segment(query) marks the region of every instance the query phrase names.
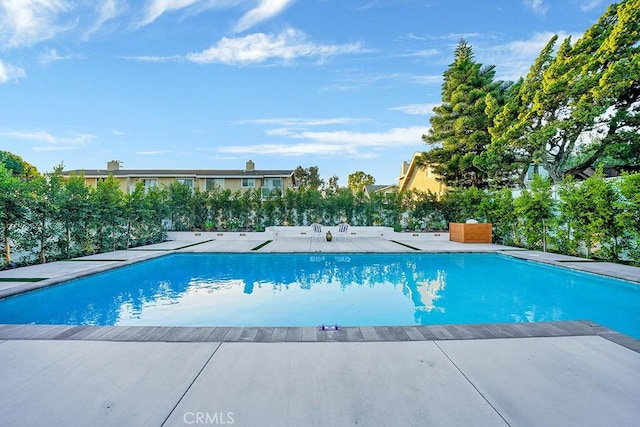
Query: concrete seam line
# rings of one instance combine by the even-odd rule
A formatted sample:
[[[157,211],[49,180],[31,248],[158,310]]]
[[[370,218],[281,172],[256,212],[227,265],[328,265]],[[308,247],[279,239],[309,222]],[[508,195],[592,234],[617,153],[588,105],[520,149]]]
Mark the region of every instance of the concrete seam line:
[[[160,426],[164,426],[186,395],[196,381],[212,359],[222,345],[222,342],[219,342],[217,346],[201,368],[194,377],[190,384],[187,387],[184,392],[177,401],[164,420]]]
[[[451,358],[438,343],[437,341],[433,341],[436,346],[443,354],[452,364],[465,379],[477,392],[482,398],[495,412],[505,423],[508,426],[512,426],[497,409],[466,375],[460,368]]]

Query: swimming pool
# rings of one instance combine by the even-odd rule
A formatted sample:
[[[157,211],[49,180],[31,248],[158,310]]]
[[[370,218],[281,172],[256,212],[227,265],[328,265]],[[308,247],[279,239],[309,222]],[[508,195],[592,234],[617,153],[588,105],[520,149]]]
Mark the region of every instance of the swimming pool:
[[[199,326],[316,326],[322,324],[338,324],[344,326],[441,324],[591,320],[640,339],[640,285],[495,254],[308,254],[173,254],[65,283],[0,301],[0,323],[106,325]]]

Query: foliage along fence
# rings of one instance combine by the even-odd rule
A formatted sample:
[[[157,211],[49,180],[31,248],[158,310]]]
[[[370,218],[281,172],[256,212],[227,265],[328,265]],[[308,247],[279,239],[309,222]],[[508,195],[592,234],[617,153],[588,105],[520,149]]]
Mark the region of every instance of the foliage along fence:
[[[451,190],[440,201],[433,194],[413,193],[374,194],[369,197],[345,188],[323,193],[314,189],[289,190],[264,199],[258,190],[232,191],[217,188],[211,191],[192,191],[185,185],[175,182],[168,187],[145,189],[141,184],[130,194],[121,193],[116,179],[110,177],[93,188],[86,186],[82,175],[64,181],[58,172],[24,182],[0,167],[0,218],[2,226],[0,241],[3,247],[2,267],[70,258],[82,255],[109,251],[162,241],[168,228],[177,231],[197,230],[260,231],[271,225],[308,225],[312,223],[336,224],[342,221],[361,226],[376,225],[392,227],[396,230],[426,231],[445,230],[450,222],[463,222],[470,218],[494,224],[494,242],[503,244],[617,261],[628,260],[640,265],[640,174],[628,175],[615,181],[603,179],[601,172],[583,182],[565,181],[554,192],[549,181],[537,177],[530,188],[514,199],[511,189],[481,190],[475,188]],[[17,260],[11,259],[12,252],[22,254]]]

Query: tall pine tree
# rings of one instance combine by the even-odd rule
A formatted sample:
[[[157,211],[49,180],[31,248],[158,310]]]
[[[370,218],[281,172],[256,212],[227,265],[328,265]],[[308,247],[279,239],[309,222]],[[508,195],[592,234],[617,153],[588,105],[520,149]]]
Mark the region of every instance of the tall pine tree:
[[[480,63],[475,62],[472,47],[462,38],[455,51],[454,61],[444,73],[444,82],[442,86],[442,104],[433,109],[435,114],[430,118],[431,127],[428,133],[422,137],[425,142],[434,147],[423,154],[423,162],[431,164],[435,172],[441,176],[444,183],[454,187],[473,187],[483,188],[489,186],[489,175],[482,167],[480,156],[489,144],[491,139],[488,129],[493,123],[485,111],[487,94],[493,93],[496,99],[502,99],[506,86],[499,82],[494,82],[494,66],[483,67]]]

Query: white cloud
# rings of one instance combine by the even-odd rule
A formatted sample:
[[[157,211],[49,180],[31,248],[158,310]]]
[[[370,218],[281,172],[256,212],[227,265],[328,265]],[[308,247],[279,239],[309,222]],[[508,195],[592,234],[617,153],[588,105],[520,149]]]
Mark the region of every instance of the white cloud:
[[[339,117],[337,118],[274,118],[264,119],[242,120],[233,122],[237,124],[274,124],[284,126],[320,126],[342,124],[349,124],[367,121],[367,119],[354,118],[348,117]]]
[[[290,4],[295,0],[260,0],[259,5],[242,16],[233,29],[237,32],[245,31],[259,23],[269,19],[281,13]]]
[[[428,128],[420,126],[415,127],[397,128],[390,129],[384,132],[366,132],[344,131],[314,132],[307,131],[301,132],[291,132],[288,136],[293,139],[309,141],[296,143],[261,144],[251,145],[219,147],[218,151],[226,153],[239,154],[266,154],[288,156],[318,155],[322,156],[337,155],[344,157],[361,158],[368,158],[377,157],[380,150],[385,149],[394,149],[400,147],[418,147],[422,145],[421,137]]]
[[[419,50],[405,54],[401,54],[396,56],[403,57],[411,57],[426,58],[435,56],[439,54],[440,52],[436,49],[422,49],[424,50]]]
[[[544,0],[525,0],[522,2],[536,14],[544,16],[548,10],[548,6],[544,3]]]
[[[433,113],[433,108],[440,104],[409,104],[401,106],[394,107],[390,107],[389,110],[395,111],[399,111],[406,114],[415,115],[429,115]]]
[[[302,139],[309,139],[313,141],[351,145],[361,147],[394,147],[412,145],[421,141],[421,136],[425,133],[426,128],[422,126],[413,126],[415,127],[397,128],[393,128],[383,132],[365,132],[343,131],[317,132],[306,131],[292,136],[293,138]]]
[[[550,32],[535,33],[529,40],[517,40],[505,44],[488,47],[479,46],[474,48],[478,61],[486,65],[495,64],[499,64],[496,68],[496,78],[504,80],[516,81],[520,77],[526,76],[543,48],[547,44],[554,34],[558,34],[558,39],[556,47],[567,37],[571,37],[574,42],[583,35],[581,34],[569,34],[565,32],[552,33]]]
[[[25,73],[24,69],[12,65],[4,62],[0,60],[0,84],[8,83],[10,81],[17,81],[18,79],[26,77],[26,73]]]
[[[136,26],[141,27],[147,25],[153,22],[162,15],[167,12],[178,10],[194,5],[201,0],[154,0],[149,3],[145,9],[145,16]]]
[[[125,133],[121,131],[117,130],[111,130],[112,134],[119,136],[121,136],[125,135]]]
[[[596,8],[601,5],[604,1],[605,0],[585,0],[581,1],[580,6],[581,10],[586,12]]]
[[[151,0],[145,8],[143,17],[135,26],[139,28],[147,25],[153,22],[165,13],[183,10],[186,14],[197,13],[211,9],[232,6],[241,2],[241,0]]]
[[[289,61],[302,57],[313,58],[325,58],[333,55],[360,52],[362,49],[359,43],[336,45],[319,45],[307,41],[304,33],[295,29],[288,29],[278,34],[255,33],[239,38],[223,38],[215,45],[210,48],[198,53],[191,53],[186,56],[187,60],[197,63],[220,63],[230,65],[243,65],[263,63],[272,59],[277,59]]]
[[[0,44],[5,49],[28,46],[50,39],[60,32],[72,28],[76,23],[71,23],[64,25],[58,22],[61,14],[70,10],[75,6],[72,2],[64,0],[5,0],[0,3]]]
[[[369,87],[375,85],[385,85],[387,88],[397,86],[399,82],[403,84],[413,79],[412,76],[403,73],[381,74],[371,74],[369,75],[361,74],[360,70],[354,72],[348,71],[341,71],[340,74],[339,81],[325,86],[320,90],[325,91],[343,91],[356,90]]]
[[[443,76],[441,75],[422,75],[418,76],[414,76],[410,78],[411,81],[417,84],[423,85],[442,84],[443,80]]]
[[[50,49],[40,57],[40,63],[45,64],[50,64],[57,61],[75,59],[82,58],[82,55],[75,54],[59,55],[55,49]]]
[[[124,12],[127,6],[122,0],[105,0],[96,6],[98,16],[96,21],[93,24],[86,32],[84,38],[86,39],[91,35],[99,31],[107,22],[112,20]]]
[[[124,56],[120,58],[133,61],[144,62],[167,62],[174,61],[178,62],[183,61],[183,57],[179,55],[164,56],[145,55],[141,56]]]
[[[55,151],[76,149],[85,145],[96,137],[90,134],[83,134],[72,132],[68,132],[69,136],[56,136],[46,131],[0,131],[0,137],[8,139],[28,141],[43,145],[34,146],[33,151]]]

